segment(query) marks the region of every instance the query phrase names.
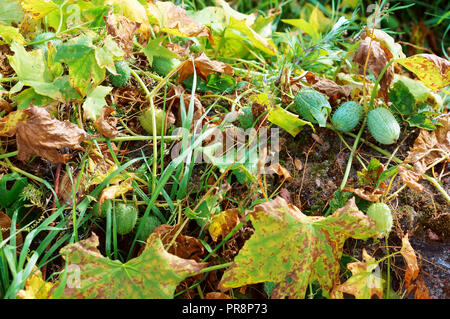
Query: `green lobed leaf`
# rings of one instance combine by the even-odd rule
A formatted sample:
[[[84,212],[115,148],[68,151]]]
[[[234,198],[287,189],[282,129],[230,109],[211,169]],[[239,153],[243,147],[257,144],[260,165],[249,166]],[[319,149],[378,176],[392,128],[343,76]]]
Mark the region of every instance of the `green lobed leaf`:
[[[92,43],[92,38],[86,35],[81,35],[62,44],[58,49],[55,59],[56,62],[63,62],[67,64],[69,68],[69,80],[70,84],[79,94],[82,98],[86,95],[91,85],[95,86],[99,84],[104,80],[106,72],[105,69],[99,66],[95,55],[96,48]]]
[[[153,57],[156,56],[164,57],[169,58],[179,58],[179,56],[173,52],[162,45],[161,43],[164,39],[165,38],[161,36],[161,37],[156,38],[149,41],[147,45],[143,50],[143,52],[146,56],[151,67],[153,64]]]
[[[108,105],[105,99],[106,96],[112,91],[112,87],[98,86],[90,91],[87,95],[84,103],[83,104],[84,116],[86,119],[90,119],[94,121],[100,116],[104,105]]]
[[[109,34],[103,41],[103,46],[95,48],[95,56],[98,66],[102,68],[106,68],[110,72],[117,75],[116,70],[114,63],[116,58],[123,57],[124,53],[119,47],[118,45]]]
[[[98,237],[93,233],[90,238],[79,242],[70,244],[61,249],[61,253],[67,264],[79,268],[79,285],[74,287],[66,286],[62,298],[91,299],[163,299],[172,298],[176,287],[180,282],[204,268],[206,264],[180,258],[167,252],[157,234],[153,234],[148,237],[146,246],[141,255],[125,263],[102,256],[97,247],[99,243]]]
[[[328,217],[306,216],[297,207],[287,204],[283,198],[277,196],[274,200],[257,205],[250,215],[255,232],[236,256],[233,265],[225,272],[219,285],[222,290],[262,282],[271,281],[278,283],[272,294],[272,298],[304,298],[306,290],[309,284],[316,280],[321,287],[325,296],[329,296],[330,290],[339,283],[339,261],[342,255],[342,248],[346,238],[364,239],[377,236],[378,232],[375,222],[366,216],[356,207],[354,198],[350,199],[346,205]]]

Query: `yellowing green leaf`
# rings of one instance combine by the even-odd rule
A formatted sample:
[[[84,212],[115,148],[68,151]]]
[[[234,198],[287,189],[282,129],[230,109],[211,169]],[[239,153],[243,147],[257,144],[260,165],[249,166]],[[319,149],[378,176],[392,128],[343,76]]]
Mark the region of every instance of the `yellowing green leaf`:
[[[228,209],[218,214],[213,216],[212,222],[208,230],[213,240],[213,241],[217,241],[220,235],[223,239],[239,222],[239,209]]]
[[[10,113],[4,117],[0,119],[0,136],[4,136],[9,137],[15,135],[18,123],[24,119],[26,115],[24,110],[19,110]]]
[[[95,48],[95,56],[98,66],[102,68],[106,68],[110,72],[113,74],[116,74],[116,70],[114,62],[116,58],[123,57],[124,53],[119,47],[117,43],[113,40],[111,36],[107,35],[103,40],[103,46]]]
[[[21,299],[48,299],[50,295],[50,292],[54,285],[49,282],[44,282],[41,271],[35,267],[32,274],[27,278],[25,285],[25,289],[19,290],[16,296]]]
[[[283,198],[277,196],[274,200],[257,205],[250,214],[251,220],[256,231],[236,256],[233,265],[225,272],[219,286],[222,290],[267,281],[275,282],[276,286],[272,293],[272,298],[304,298],[306,290],[309,284],[317,280],[323,292],[323,296],[328,296],[332,288],[339,284],[339,261],[342,255],[342,248],[347,238],[364,239],[378,235],[376,224],[356,207],[354,198],[350,199],[346,205],[327,217],[311,216],[306,216],[296,207],[287,203]]]
[[[302,31],[316,39],[318,38],[318,29],[312,24],[303,19],[282,19],[282,22],[292,25],[302,30]]]
[[[248,40],[257,48],[262,51],[270,55],[276,55],[277,51],[275,46],[272,40],[264,38],[253,30],[250,26],[248,26],[245,20],[238,20],[233,17],[230,17],[230,22],[228,26],[230,28],[238,31],[247,36]]]
[[[283,109],[278,106],[269,110],[268,120],[272,123],[277,125],[288,132],[290,134],[295,137],[298,133],[302,131],[304,125],[308,125],[312,127],[313,130],[315,130],[313,125],[310,122],[300,119],[298,115],[294,114]]]
[[[102,256],[97,247],[99,243],[98,237],[93,233],[90,238],[76,243],[70,244],[60,250],[67,264],[79,267],[79,285],[74,287],[65,286],[62,298],[91,299],[163,299],[172,298],[176,287],[181,281],[203,269],[206,264],[180,258],[167,252],[157,234],[152,234],[148,237],[146,246],[141,255],[125,263],[107,258]]]
[[[450,85],[450,62],[445,59],[432,54],[419,54],[403,59],[397,59],[396,61],[410,71],[416,74],[419,79],[428,87],[435,91],[439,90],[449,85]]]
[[[56,62],[63,62],[67,64],[69,68],[69,78],[70,86],[76,90],[81,97],[84,97],[87,93],[91,83],[95,86],[104,81],[106,70],[98,65],[95,52],[96,47],[92,43],[92,39],[86,35],[81,35],[71,39],[60,46],[56,54],[55,59]]]
[[[365,249],[363,249],[363,262],[348,263],[347,268],[352,272],[352,276],[345,282],[334,289],[332,294],[336,299],[341,293],[345,293],[354,295],[356,299],[371,299],[372,295],[377,295],[381,300],[383,296],[383,284],[384,280],[381,277],[377,261],[367,253]]]
[[[24,10],[30,13],[34,20],[35,19],[40,19],[44,17],[54,10],[59,10],[59,6],[57,4],[50,0],[23,0],[20,2]]]
[[[25,43],[25,39],[24,38],[17,28],[10,26],[8,26],[0,25],[0,37],[5,43],[9,44],[14,41],[20,44],[24,44]]]

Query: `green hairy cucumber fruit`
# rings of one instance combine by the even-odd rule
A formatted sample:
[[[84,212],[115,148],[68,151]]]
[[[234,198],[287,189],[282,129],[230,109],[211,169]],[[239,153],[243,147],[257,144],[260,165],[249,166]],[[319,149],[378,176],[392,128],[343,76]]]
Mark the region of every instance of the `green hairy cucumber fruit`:
[[[137,220],[138,210],[133,204],[118,203],[115,208],[115,213],[116,229],[118,234],[122,235],[130,233],[134,228],[136,224]]]
[[[392,214],[390,209],[388,205],[384,203],[374,203],[369,207],[367,212],[367,216],[376,222],[377,227],[382,234],[388,234],[392,228],[393,222]]]
[[[242,114],[240,114],[238,118],[240,125],[241,128],[246,129],[251,128],[253,124],[254,118],[253,119],[252,107],[250,106],[246,106],[241,108]]]
[[[155,56],[153,59],[153,63],[152,67],[155,72],[159,75],[163,77],[167,76],[167,74],[180,64],[180,60],[179,60],[175,58],[171,58]]]
[[[322,94],[315,90],[311,88],[304,88],[299,90],[294,99],[294,105],[296,112],[309,122],[319,124],[320,127],[325,127],[328,116],[331,111],[331,106],[326,97]]]
[[[147,133],[152,134],[153,134],[152,115],[153,113],[151,108],[146,108],[143,112],[139,118],[141,126],[142,126]],[[163,123],[166,114],[164,110],[157,108],[155,110],[155,114],[156,130],[157,134],[161,134]]]
[[[100,216],[102,217],[106,217],[108,209],[111,209],[112,205],[112,201],[110,200],[106,200],[102,203],[101,207],[101,211]],[[98,209],[99,203],[97,202],[93,205],[92,209],[95,216],[98,216]]]
[[[367,123],[369,131],[371,134],[379,143],[389,145],[394,143],[398,140],[400,133],[400,127],[397,121],[390,111],[386,108],[382,107],[378,107],[368,113]]]
[[[116,61],[115,64],[116,72],[119,74],[115,75],[108,72],[110,81],[113,86],[118,87],[124,87],[129,80],[131,75],[130,69],[126,61]]]
[[[345,132],[349,132],[355,128],[358,124],[362,118],[364,114],[364,110],[361,104],[353,101],[349,101],[344,103],[340,106],[338,108],[334,113],[331,121],[334,127],[339,130]]]
[[[145,241],[155,228],[161,225],[161,223],[157,217],[152,215],[145,217],[144,216],[140,218],[139,219],[138,227],[142,227],[138,236],[138,240]]]

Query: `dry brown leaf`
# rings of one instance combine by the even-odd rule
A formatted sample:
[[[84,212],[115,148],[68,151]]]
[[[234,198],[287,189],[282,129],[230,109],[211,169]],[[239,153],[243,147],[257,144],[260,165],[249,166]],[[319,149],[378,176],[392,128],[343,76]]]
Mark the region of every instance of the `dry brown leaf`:
[[[132,184],[132,179],[131,177],[116,185],[111,186],[104,189],[101,193],[99,200],[98,210],[98,214],[101,215],[101,207],[103,203],[107,200],[113,199],[124,194],[133,189]]]
[[[356,189],[349,187],[344,188],[344,191],[352,192],[353,193],[359,197],[372,202],[377,202],[383,194],[383,191],[379,189],[375,188],[371,186],[365,186],[362,188],[358,188]]]
[[[119,118],[110,116],[115,110],[115,109],[109,106],[103,106],[101,114],[99,118],[94,122],[94,126],[98,129],[101,134],[108,138],[114,138],[118,135],[118,131],[116,127]]]
[[[172,254],[184,259],[192,259],[198,262],[202,261],[204,252],[203,246],[197,238],[180,234],[178,234],[173,244],[169,247],[167,251]],[[172,226],[166,224],[162,224],[153,230],[152,234],[158,234],[160,237],[162,242],[165,247],[171,243],[172,243],[174,237],[177,233],[180,225]]]
[[[291,180],[292,178],[288,170],[282,166],[278,163],[275,163],[268,167],[268,172],[273,174],[277,174],[278,176],[283,178],[283,180]]]
[[[416,173],[421,175],[426,172],[428,166],[443,157],[450,154],[450,116],[448,115],[438,119],[442,126],[438,126],[434,131],[421,130],[413,145],[403,163],[409,163],[413,166]]]
[[[387,55],[385,51],[379,42],[367,36],[361,40],[359,47],[354,57],[353,61],[357,62],[360,66],[361,73],[362,73],[366,64],[367,57],[370,51],[369,59],[367,65],[367,75],[370,70],[377,78],[388,63],[390,59]],[[392,64],[386,71],[382,78],[380,82],[380,94],[385,101],[389,101],[388,89],[394,77],[394,68]]]
[[[0,227],[2,236],[2,240],[4,240],[10,236],[11,222],[11,220],[9,216],[2,212],[0,212]],[[16,235],[16,244],[18,247],[21,246],[23,241],[21,233],[20,233]]]
[[[423,277],[423,275],[419,275],[419,276],[416,281],[415,285],[416,285],[414,296],[415,299],[430,299],[429,291],[426,286]]]
[[[84,150],[79,144],[83,141],[89,140],[90,136],[76,125],[68,121],[60,121],[55,118],[51,117],[49,113],[43,108],[33,106],[24,112],[30,116],[27,120],[18,124],[16,136],[18,153],[18,160],[27,161],[32,157],[36,155],[40,156],[54,163],[67,163],[72,157],[71,153],[62,154],[61,150],[67,148],[71,150]]]
[[[303,169],[303,165],[302,161],[298,158],[295,158],[294,161],[294,165],[297,170],[300,171]]]
[[[334,104],[338,99],[350,97],[349,96],[351,92],[348,87],[341,86],[337,84],[333,81],[328,79],[319,77],[313,73],[308,71],[305,76],[305,77],[312,88],[328,96],[331,104]]]
[[[188,40],[182,47],[179,43],[169,43],[165,45],[165,47],[180,57],[184,57],[189,55],[191,53],[190,49],[190,45],[194,42],[192,40]]]
[[[282,188],[281,190],[280,188],[280,192],[279,196],[283,198],[288,204],[292,204],[292,200],[290,191],[288,189],[284,188]]]
[[[130,20],[122,15],[114,14],[112,8],[110,8],[109,12],[104,18],[106,24],[106,28],[107,32],[111,35],[119,46],[128,56],[132,56],[133,46],[133,37],[140,25],[140,23]]]
[[[207,36],[212,45],[214,43],[212,34],[209,28],[193,19],[187,15],[186,10],[169,1],[149,1],[147,8],[147,13],[151,23],[155,23],[159,25],[160,31],[183,37],[196,37]]]
[[[421,179],[421,175],[416,173],[413,171],[408,169],[402,165],[398,166],[398,171],[399,175],[405,184],[409,187],[421,193],[424,189],[424,187],[420,184],[417,182]]]
[[[194,59],[195,69],[198,75],[202,77],[206,80],[207,76],[212,73],[216,72],[225,74],[229,75],[233,75],[234,71],[232,67],[225,63],[209,59],[204,52],[202,54]],[[194,69],[191,59],[187,59],[183,64],[179,71],[178,81],[181,83],[192,74],[194,73]]]
[[[210,292],[205,295],[205,299],[232,299],[231,297],[224,293],[220,292]]]
[[[70,177],[66,170],[65,170],[60,178],[58,192],[57,194],[60,201],[65,204],[72,205],[73,203],[73,189],[74,183],[76,184],[79,176],[79,172],[75,174],[75,176]],[[86,179],[84,173],[81,177],[80,187],[77,190],[76,197],[77,195],[77,203],[79,198],[85,194],[85,187],[84,187]]]
[[[11,104],[2,98],[0,96],[0,110],[3,110],[7,112],[8,113],[12,111],[13,110]]]
[[[235,208],[231,209],[228,209],[216,215],[214,215],[210,226],[208,230],[214,242],[216,242],[221,235],[223,238],[228,235],[231,230],[239,223],[239,210]]]
[[[409,241],[408,234],[406,234],[402,239],[402,247],[400,252],[404,259],[406,263],[405,282],[406,287],[409,293],[414,287],[413,283],[417,277],[419,273],[419,266],[418,266],[416,254]]]

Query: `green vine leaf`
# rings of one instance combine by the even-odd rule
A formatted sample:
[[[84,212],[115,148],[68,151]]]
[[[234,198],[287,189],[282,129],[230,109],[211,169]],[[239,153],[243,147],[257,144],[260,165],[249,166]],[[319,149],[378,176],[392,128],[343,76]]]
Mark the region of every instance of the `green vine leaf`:
[[[356,299],[370,299],[374,295],[378,296],[381,300],[383,296],[383,283],[384,281],[381,277],[379,271],[377,273],[378,266],[378,262],[363,249],[363,262],[355,262],[347,264],[347,268],[352,272],[352,276],[347,281],[333,289],[332,294],[334,298],[342,298],[341,293],[346,293],[354,295]]]
[[[342,255],[342,248],[346,238],[364,239],[377,236],[379,232],[374,221],[363,214],[356,206],[354,197],[350,199],[347,204],[328,217],[314,216],[306,216],[296,207],[287,203],[283,198],[277,196],[274,200],[257,205],[250,215],[255,231],[254,235],[247,241],[236,257],[234,263],[225,273],[219,285],[222,290],[262,282],[271,281],[277,283],[271,298],[304,298],[306,290],[309,284],[316,280],[322,288],[324,296],[328,296],[332,288],[339,284],[339,261]]]
[[[76,243],[70,244],[60,250],[68,265],[79,267],[79,280],[73,280],[78,283],[72,288],[66,285],[62,298],[90,299],[94,298],[103,299],[120,299],[124,298],[137,299],[163,299],[172,298],[177,285],[186,278],[196,273],[206,266],[206,263],[198,263],[193,260],[183,259],[169,253],[165,250],[159,236],[155,234],[148,236],[146,247],[141,255],[125,263],[102,256],[97,247],[100,241],[94,232],[90,238]]]
[[[103,68],[98,65],[97,56],[102,63],[102,64],[109,65],[98,56],[103,54],[98,53],[96,58],[96,48],[92,43],[92,38],[85,35],[81,35],[72,39],[71,39],[60,46],[54,59],[57,62],[63,62],[67,64],[69,68],[69,80],[70,84],[78,93],[82,98],[86,95],[92,82],[94,87],[101,83],[105,77],[105,68]]]

